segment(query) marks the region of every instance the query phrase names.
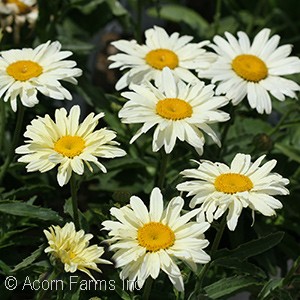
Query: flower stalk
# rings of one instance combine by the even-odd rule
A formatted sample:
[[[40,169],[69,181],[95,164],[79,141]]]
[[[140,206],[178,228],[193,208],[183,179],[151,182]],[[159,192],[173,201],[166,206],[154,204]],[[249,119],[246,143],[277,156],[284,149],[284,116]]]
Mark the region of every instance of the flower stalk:
[[[70,179],[70,183],[71,195],[72,202],[73,218],[76,229],[76,230],[80,230],[81,228],[78,209],[78,198],[77,194],[78,188],[76,182],[76,180],[74,174],[73,174]]]
[[[146,280],[145,285],[142,297],[143,300],[148,300],[150,296],[153,283],[153,279],[150,275]]]
[[[18,111],[16,124],[14,133],[10,149],[9,148],[9,152],[3,165],[0,172],[0,185],[2,184],[4,177],[9,167],[9,166],[13,159],[15,151],[16,146],[17,146],[20,135],[24,117],[24,112],[25,110],[23,105],[20,105]]]
[[[224,231],[226,224],[226,215],[223,215],[223,217],[221,221],[215,237],[214,239],[210,253],[210,255],[212,258],[214,254],[218,248]],[[210,266],[212,261],[210,261],[202,268],[200,272],[197,276],[197,281],[195,286],[194,293],[199,293],[200,291],[201,293],[203,280]]]
[[[165,182],[166,175],[167,171],[167,167],[170,155],[166,154],[165,150],[163,148],[160,152],[160,165],[158,177],[157,184],[156,186],[160,188],[161,189],[163,189]]]

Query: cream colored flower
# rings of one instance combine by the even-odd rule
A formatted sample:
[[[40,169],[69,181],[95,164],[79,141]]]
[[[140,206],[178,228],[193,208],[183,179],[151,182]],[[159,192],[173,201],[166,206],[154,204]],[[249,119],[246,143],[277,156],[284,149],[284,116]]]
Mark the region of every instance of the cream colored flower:
[[[270,114],[272,110],[272,107],[270,94],[280,101],[284,101],[286,97],[296,98],[296,92],[300,90],[300,86],[292,80],[281,77],[283,76],[300,72],[300,61],[298,57],[290,56],[292,45],[285,45],[278,47],[280,38],[277,34],[269,38],[271,29],[262,29],[255,37],[252,44],[245,32],[237,32],[238,40],[232,34],[225,32],[227,40],[219,36],[214,37],[214,44],[210,45],[218,54],[218,58],[208,71],[199,70],[199,76],[204,77],[211,78],[213,83],[219,82],[216,91],[217,94],[225,94],[235,106],[246,97],[251,107],[256,109],[261,114],[265,113]]]
[[[230,167],[222,163],[203,160],[200,161],[198,169],[187,169],[180,173],[184,176],[193,179],[177,185],[177,190],[189,192],[187,196],[195,196],[191,199],[190,206],[193,209],[196,205],[201,204],[198,220],[200,221],[205,218],[209,223],[218,218],[228,210],[227,219],[228,228],[233,231],[236,227],[238,220],[243,208],[249,207],[253,212],[257,211],[266,216],[271,216],[276,214],[274,209],[281,209],[283,204],[272,196],[277,195],[286,195],[290,193],[284,186],[288,184],[289,180],[276,173],[270,173],[276,164],[276,160],[272,160],[259,167],[266,155],[261,156],[252,164],[250,155],[238,153],[234,158]]]
[[[112,43],[117,49],[123,52],[109,57],[109,60],[113,61],[109,68],[131,69],[120,78],[116,85],[117,90],[123,89],[132,83],[139,84],[146,80],[154,80],[156,85],[160,85],[162,81],[162,71],[164,67],[169,67],[174,75],[184,81],[189,83],[198,79],[191,71],[196,69],[207,69],[216,58],[216,54],[207,52],[202,48],[210,42],[204,41],[200,43],[189,43],[194,38],[190,36],[181,36],[176,32],[169,36],[163,28],[155,26],[145,31],[146,40],[144,45],[140,45],[134,40],[129,41],[125,40],[116,41]]]
[[[110,230],[109,235],[112,238],[106,241],[111,244],[109,249],[115,253],[112,259],[115,260],[116,266],[122,268],[120,275],[121,280],[127,278],[130,280],[130,288],[133,289],[136,281],[140,289],[144,284],[145,280],[150,276],[154,279],[158,277],[160,270],[164,271],[167,275],[176,289],[182,291],[184,288],[181,272],[176,263],[176,259],[184,260],[195,272],[197,263],[204,264],[210,261],[210,257],[202,249],[206,247],[209,243],[204,237],[203,233],[209,228],[209,224],[205,221],[200,223],[189,221],[197,214],[198,210],[193,210],[181,216],[180,214],[184,205],[184,200],[180,197],[176,197],[171,200],[165,210],[161,192],[158,188],[154,188],[151,193],[150,200],[150,209],[149,211],[141,199],[135,196],[130,197],[130,205],[120,208],[111,208],[111,213],[118,221],[103,221],[104,230]]]
[[[90,271],[91,270],[102,272],[97,266],[98,263],[105,264],[111,264],[110,261],[100,258],[104,252],[103,248],[96,245],[89,246],[89,241],[93,238],[93,234],[87,234],[82,230],[76,231],[73,221],[70,223],[66,223],[62,228],[59,226],[53,226],[49,227],[49,231],[45,230],[43,231],[48,241],[49,246],[45,249],[45,253],[49,253],[64,264],[64,271],[73,273],[78,270],[84,272],[94,280],[95,280]]]
[[[216,134],[208,124],[227,121],[230,117],[228,114],[217,109],[228,103],[228,99],[224,97],[215,97],[213,89],[214,85],[205,86],[204,83],[198,80],[192,84],[186,84],[181,81],[176,81],[169,68],[165,68],[162,73],[162,83],[159,87],[155,87],[149,83],[148,86],[136,85],[131,85],[132,92],[123,92],[122,96],[130,100],[125,103],[124,107],[120,110],[119,115],[123,123],[144,123],[143,125],[133,137],[130,142],[134,142],[139,136],[156,126],[153,137],[152,149],[155,152],[164,146],[166,153],[170,153],[174,148],[177,138],[181,141],[185,141],[194,147],[199,154],[202,154],[205,141],[203,132],[207,133],[220,147],[220,142]]]
[[[37,91],[49,97],[60,100],[66,99],[71,101],[72,97],[69,91],[63,87],[60,81],[66,81],[77,85],[77,81],[75,77],[81,76],[82,72],[79,68],[74,68],[77,62],[70,60],[63,60],[73,54],[69,51],[60,51],[61,45],[58,41],[52,43],[48,42],[40,45],[34,49],[28,48],[8,50],[0,52],[0,97],[4,96],[4,102],[10,100],[13,111],[17,111],[17,97],[19,97],[23,105],[28,107],[32,107],[38,103]]]
[[[111,158],[123,156],[127,153],[115,146],[120,145],[113,139],[117,136],[114,132],[105,128],[98,130],[94,130],[98,123],[99,119],[103,117],[104,113],[96,114],[92,113],[87,116],[83,122],[79,125],[80,109],[79,105],[74,105],[70,111],[69,116],[67,116],[67,111],[63,108],[55,110],[55,123],[48,114],[44,118],[39,117],[31,122],[24,135],[30,140],[25,141],[26,145],[21,146],[16,149],[16,153],[24,155],[17,160],[20,162],[29,163],[26,167],[28,172],[38,171],[45,172],[50,170],[59,164],[57,179],[60,186],[67,184],[73,171],[81,176],[84,172],[84,162],[92,173],[93,169],[91,163],[99,167],[102,172],[106,172],[106,168],[98,161],[97,157],[106,158]]]
[[[10,33],[13,32],[14,40],[16,44],[19,43],[21,33],[21,29],[26,23],[30,29],[34,27],[38,17],[38,8],[36,0],[0,0],[0,22],[1,28]]]

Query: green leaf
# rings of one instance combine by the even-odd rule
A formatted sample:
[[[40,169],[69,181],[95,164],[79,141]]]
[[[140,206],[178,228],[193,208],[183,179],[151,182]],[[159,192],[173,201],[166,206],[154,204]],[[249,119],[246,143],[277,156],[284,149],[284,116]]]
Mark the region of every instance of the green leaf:
[[[252,277],[246,276],[231,276],[233,277],[224,278],[210,285],[205,287],[204,289],[211,300],[212,299],[216,299],[230,294],[239,290],[247,287],[253,285],[259,285],[260,283],[258,280]]]
[[[228,249],[218,251],[216,254],[217,254],[217,259],[223,259],[223,258],[228,256],[237,258],[241,260],[260,254],[272,248],[279,243],[282,239],[284,235],[284,232],[278,231],[279,232],[268,234],[270,235],[265,236],[249,242],[243,244],[232,250],[226,250]]]
[[[121,299],[126,300],[131,300],[132,298],[124,289],[117,285],[116,284],[115,289],[116,293],[120,296]]]
[[[12,245],[14,245],[13,240],[13,236],[17,236],[15,237],[22,235],[23,232],[29,229],[27,228],[22,228],[24,229],[14,230],[7,230],[1,235],[0,233],[0,249],[3,248],[8,247]],[[0,232],[1,234],[1,230]]]
[[[50,221],[58,223],[62,221],[62,219],[57,212],[53,211],[52,209],[39,207],[39,206],[32,205],[25,203],[17,201],[4,201],[0,203],[0,212],[7,214],[26,217],[43,220],[46,221]]]
[[[147,11],[148,15],[152,17],[161,18],[178,23],[181,22],[185,23],[188,25],[200,35],[203,35],[207,30],[209,26],[208,22],[199,14],[193,10],[180,5],[175,5],[169,4],[171,5],[165,5],[161,7],[159,11],[154,7],[149,8]]]
[[[272,299],[289,300],[293,300],[298,299],[300,298],[296,295],[292,296],[288,290],[286,289],[278,289],[277,291],[276,289],[276,293],[275,291]],[[299,297],[299,293],[298,295]],[[293,297],[295,296],[297,297]]]
[[[7,192],[1,194],[1,198],[4,199],[14,199],[14,198],[30,196],[30,195],[35,194],[42,190],[46,193],[46,192],[50,192],[56,189],[53,187],[46,184],[36,184],[34,185],[28,186],[24,186],[20,188],[11,190]]]
[[[270,293],[282,284],[283,280],[282,278],[276,278],[274,279],[270,279],[263,287],[258,296],[258,299],[262,300],[263,299],[264,299],[270,295]]]
[[[300,163],[300,150],[291,146],[277,143],[275,144],[275,148],[291,159],[299,163]]]
[[[45,246],[44,245],[40,245],[38,249],[34,251],[31,255],[24,259],[22,262],[15,266],[12,272],[15,272],[32,264],[43,252]]]
[[[263,278],[267,277],[266,276],[265,272],[260,268],[253,264],[246,261],[243,261],[236,258],[231,258],[225,257],[227,258],[222,258],[218,259],[211,264],[213,264],[232,269],[235,269],[237,273],[238,272],[243,274],[247,274],[255,276],[259,276]]]
[[[127,10],[123,7],[119,1],[115,0],[106,0],[106,2],[110,8],[113,15],[118,16],[126,15],[127,14]]]
[[[0,270],[3,272],[0,272],[1,273],[7,275],[11,272],[11,268],[4,262],[1,260],[0,261]]]
[[[66,199],[65,203],[63,207],[65,215],[66,214],[67,214],[72,217],[73,221],[74,219],[74,215],[72,202],[72,198],[71,197],[67,199]],[[82,226],[82,230],[83,228],[86,232],[87,231],[89,230],[89,226],[86,219],[84,214],[79,210],[78,212],[81,226]]]
[[[71,1],[72,6],[77,8],[84,14],[89,14],[93,12],[94,10],[98,8],[98,6],[105,2],[105,0],[100,0],[86,1],[82,1],[75,0]]]

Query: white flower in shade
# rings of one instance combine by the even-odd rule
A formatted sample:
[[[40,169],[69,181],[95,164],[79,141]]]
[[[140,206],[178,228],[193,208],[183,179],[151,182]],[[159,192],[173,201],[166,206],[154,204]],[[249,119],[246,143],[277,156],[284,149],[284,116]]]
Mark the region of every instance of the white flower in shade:
[[[14,32],[14,39],[17,44],[19,42],[20,34],[20,30],[23,25],[28,22],[29,27],[33,27],[35,24],[38,17],[38,13],[37,2],[36,0],[2,0],[0,3],[0,24],[3,29],[8,32]]]
[[[232,103],[237,106],[246,96],[251,107],[256,109],[260,114],[266,113],[270,115],[272,108],[270,94],[279,100],[284,101],[286,96],[296,98],[296,91],[300,91],[300,86],[292,80],[281,77],[283,75],[288,75],[300,72],[300,61],[298,57],[293,56],[289,57],[292,49],[292,45],[285,45],[278,47],[280,38],[277,34],[269,38],[270,33],[270,29],[262,29],[255,37],[251,45],[247,35],[243,32],[237,32],[238,40],[232,34],[225,32],[227,40],[219,36],[215,36],[213,40],[215,44],[209,45],[218,53],[218,58],[209,70],[205,71],[199,70],[199,76],[204,77],[211,78],[213,83],[219,82],[216,90],[216,94],[225,94],[228,98],[232,99]]]
[[[90,113],[81,124],[79,124],[80,110],[80,106],[76,105],[70,109],[69,117],[67,111],[63,108],[55,110],[55,123],[48,114],[44,118],[39,117],[31,122],[24,134],[29,140],[25,141],[26,145],[21,146],[16,149],[16,153],[24,155],[17,160],[20,162],[29,163],[26,167],[28,172],[38,171],[45,172],[50,170],[59,164],[57,179],[60,186],[65,185],[69,180],[73,171],[81,176],[84,172],[84,162],[92,173],[93,169],[91,163],[99,167],[102,172],[106,172],[106,168],[98,161],[97,157],[106,158],[111,158],[123,156],[127,153],[115,146],[120,144],[112,140],[117,136],[114,132],[103,128],[99,130],[94,130],[98,123],[99,119],[103,117],[104,113],[96,114]]]
[[[222,163],[215,163],[204,160],[200,161],[198,169],[187,169],[180,173],[184,176],[193,179],[177,185],[178,191],[187,191],[189,196],[195,196],[191,199],[190,206],[192,208],[201,203],[200,212],[196,219],[201,220],[206,216],[207,221],[211,223],[213,219],[217,219],[228,210],[227,219],[228,228],[233,231],[236,227],[238,219],[241,213],[243,208],[249,207],[253,212],[257,211],[266,216],[271,216],[276,214],[274,209],[278,209],[282,208],[282,203],[273,197],[275,195],[286,195],[290,193],[284,186],[288,184],[289,180],[276,173],[270,173],[277,163],[276,160],[272,160],[260,166],[265,156],[261,156],[253,163],[251,163],[251,156],[239,153],[234,157],[230,167]]]
[[[110,261],[100,258],[104,252],[103,248],[96,245],[89,246],[89,241],[93,238],[93,234],[87,234],[82,230],[76,231],[74,223],[66,223],[62,228],[59,226],[53,226],[49,227],[49,231],[45,230],[43,231],[48,241],[49,246],[45,250],[46,253],[50,253],[55,258],[60,260],[64,265],[64,271],[73,273],[77,270],[81,271],[85,273],[95,280],[89,269],[99,272],[102,272],[97,266],[98,263],[103,264],[111,264]]]
[[[161,75],[164,67],[169,67],[176,76],[186,82],[191,82],[197,79],[191,70],[200,69],[207,69],[216,58],[215,54],[206,51],[203,47],[209,43],[209,41],[203,41],[199,43],[189,43],[194,38],[190,36],[181,36],[176,32],[169,36],[163,28],[156,26],[145,31],[146,40],[144,45],[140,45],[134,40],[129,41],[125,40],[116,41],[111,43],[118,49],[123,52],[109,57],[109,60],[113,61],[109,68],[131,69],[120,78],[116,85],[117,90],[124,88],[130,84],[139,84],[145,80],[155,80],[156,86],[162,82]]]
[[[109,249],[116,252],[112,258],[115,262],[117,267],[122,269],[120,276],[121,279],[129,278],[130,282],[130,289],[134,289],[135,281],[141,289],[146,279],[150,276],[154,279],[158,277],[160,270],[164,271],[168,276],[175,288],[181,291],[184,289],[182,276],[175,259],[177,258],[184,261],[196,272],[197,263],[204,264],[210,261],[210,257],[202,249],[206,247],[209,243],[204,237],[203,233],[209,228],[209,223],[205,222],[200,223],[189,221],[197,214],[198,210],[193,210],[181,216],[180,213],[184,205],[184,200],[180,197],[176,197],[171,200],[165,210],[163,208],[163,198],[159,188],[154,188],[151,193],[150,200],[150,209],[149,211],[140,198],[133,196],[130,199],[130,206],[125,206],[121,208],[111,208],[111,214],[119,221],[103,221],[104,230],[110,230],[109,235],[112,238],[106,241],[111,244]]]
[[[48,42],[40,45],[34,49],[28,48],[8,50],[0,52],[0,97],[5,94],[4,99],[6,103],[9,99],[13,110],[16,112],[18,95],[23,105],[28,107],[32,107],[38,103],[37,91],[49,97],[60,100],[65,99],[71,100],[72,97],[69,91],[61,85],[60,80],[72,83],[77,84],[75,77],[81,76],[82,72],[79,68],[74,68],[77,62],[70,60],[63,60],[73,54],[71,51],[60,51],[61,45],[58,41],[52,43]]]
[[[185,141],[194,147],[199,154],[202,154],[205,140],[202,131],[206,133],[220,146],[220,142],[215,133],[208,124],[227,121],[230,117],[228,114],[217,109],[228,103],[228,99],[224,97],[214,97],[213,85],[206,86],[199,80],[193,84],[186,84],[181,81],[176,81],[169,68],[165,68],[162,73],[162,85],[156,88],[150,82],[147,86],[135,85],[131,85],[132,92],[123,92],[122,96],[130,100],[125,103],[124,107],[120,110],[119,115],[123,123],[145,123],[133,137],[130,142],[134,142],[141,134],[145,133],[151,128],[156,126],[153,137],[153,142],[152,147],[154,152],[158,151],[163,145],[167,154],[174,149],[177,137],[180,141]]]
[[[1,0],[0,3],[0,13],[7,14],[24,14],[28,13],[31,9],[31,8],[37,4],[37,0]]]

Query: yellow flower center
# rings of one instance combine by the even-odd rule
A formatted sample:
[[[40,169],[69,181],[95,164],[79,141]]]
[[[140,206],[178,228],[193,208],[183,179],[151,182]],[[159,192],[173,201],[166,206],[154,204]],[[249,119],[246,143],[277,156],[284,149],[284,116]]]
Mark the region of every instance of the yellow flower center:
[[[69,252],[69,257],[71,260],[75,258],[76,257],[76,253],[75,253],[72,251]]]
[[[64,136],[59,139],[59,140],[55,142],[54,146],[54,150],[59,153],[70,158],[80,155],[85,147],[85,143],[84,139],[78,136]]]
[[[265,79],[268,75],[268,69],[265,63],[261,59],[254,55],[248,54],[244,54],[236,56],[232,62],[232,68],[236,73],[239,76],[248,81],[254,82],[258,82],[263,79]]]
[[[191,105],[185,101],[177,98],[164,98],[166,99],[159,100],[157,104],[156,105],[156,113],[162,117],[167,119],[174,120],[179,120],[191,117],[193,110]]]
[[[222,174],[218,176],[215,180],[214,185],[217,191],[222,192],[228,194],[234,194],[240,192],[248,191],[252,189],[253,188],[253,184],[249,177],[238,173],[229,173],[225,174]]]
[[[25,14],[29,12],[30,11],[30,7],[23,3],[22,1],[18,0],[5,0],[4,2],[7,4],[15,4],[18,8],[20,14]]]
[[[21,60],[10,64],[6,69],[7,74],[11,76],[16,80],[21,81],[27,81],[27,80],[32,78],[37,77],[43,72],[43,68],[37,63],[29,60]]]
[[[147,249],[147,251],[154,252],[158,251],[161,249],[166,249],[170,247],[174,244],[175,240],[175,235],[173,231],[166,225],[163,224],[159,222],[149,222],[142,227],[138,229],[138,237],[137,237],[139,245]]]
[[[147,64],[156,69],[161,70],[165,67],[169,67],[171,69],[175,69],[178,65],[179,62],[178,57],[173,51],[166,49],[156,49],[149,52],[148,52],[145,58]]]

